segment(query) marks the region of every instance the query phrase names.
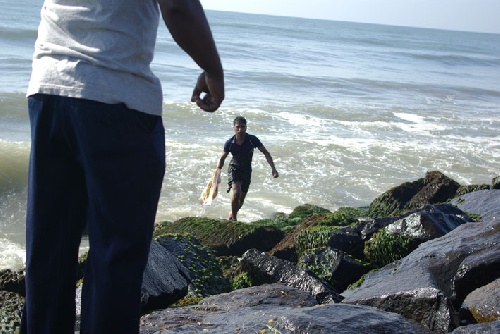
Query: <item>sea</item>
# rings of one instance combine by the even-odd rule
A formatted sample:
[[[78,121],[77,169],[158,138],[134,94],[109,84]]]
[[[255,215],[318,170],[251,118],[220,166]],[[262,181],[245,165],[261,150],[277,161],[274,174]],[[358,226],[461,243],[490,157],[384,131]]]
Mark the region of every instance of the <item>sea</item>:
[[[288,213],[301,204],[314,204],[333,211],[344,206],[366,206],[379,195],[397,185],[424,177],[427,171],[438,170],[463,185],[491,184],[492,178],[500,174],[500,34],[453,31],[212,11],[206,11],[225,68],[226,98],[221,108],[214,113],[203,112],[190,102],[191,92],[200,69],[174,42],[164,24],[160,24],[152,69],[162,82],[164,98],[163,108],[166,142],[166,172],[156,221],[174,221],[183,217],[204,217],[223,219],[228,217],[231,193],[226,192],[227,172],[224,168],[218,195],[210,206],[200,204],[199,199],[223,150],[223,143],[233,135],[232,122],[238,114],[248,119],[248,132],[257,136],[271,153],[280,176],[274,179],[264,156],[258,151],[254,154],[252,184],[238,219],[247,223],[272,217],[279,212]],[[0,0],[0,165],[0,268],[22,269],[25,261],[25,225],[28,163],[30,148],[30,132],[25,93],[30,76],[31,62],[42,0]],[[89,244],[83,239],[82,250]]]

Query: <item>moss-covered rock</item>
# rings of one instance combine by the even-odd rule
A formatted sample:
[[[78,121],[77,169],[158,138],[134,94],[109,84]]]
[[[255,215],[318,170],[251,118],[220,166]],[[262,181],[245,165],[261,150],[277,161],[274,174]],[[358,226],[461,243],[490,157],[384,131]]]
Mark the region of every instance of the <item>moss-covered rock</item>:
[[[305,217],[301,224],[297,226],[282,239],[269,253],[279,258],[294,262],[298,262],[298,256],[308,249],[320,248],[326,246],[328,239],[332,232],[336,230],[340,227],[354,225],[359,222],[359,218],[366,215],[366,209],[360,208],[343,207],[332,213],[331,211],[307,205],[302,208],[297,210],[297,212],[305,212]],[[317,210],[319,213],[310,213]]]
[[[299,258],[308,251],[319,248],[323,248],[327,246],[331,233],[338,227],[332,226],[311,226],[311,227],[304,229],[296,234],[295,239],[295,243],[297,255],[298,259]]]
[[[500,189],[500,176],[497,176],[492,179],[491,189]]]
[[[455,195],[460,186],[460,184],[438,171],[430,171],[422,178],[416,181],[404,183],[389,190],[374,200],[370,205],[368,215],[372,218],[378,218],[396,216],[421,207],[426,204],[433,204],[445,202],[455,197]]]
[[[24,297],[16,293],[7,291],[0,291],[0,333],[14,333],[20,328],[22,310],[24,303]]]
[[[417,247],[420,242],[415,242],[412,238],[398,234],[393,234],[387,233],[386,229],[381,229],[372,236],[372,238],[365,243],[364,254],[373,267],[380,268],[397,260],[401,259],[411,253]]]
[[[193,237],[188,235],[164,235],[154,239],[161,245],[171,253],[185,266],[189,273],[191,280],[189,287],[188,297],[205,297],[216,294],[228,292],[231,290],[229,281],[223,275],[220,263],[216,258],[213,251],[209,248],[202,245]]]
[[[457,190],[455,196],[455,197],[459,196],[475,191],[482,190],[486,190],[490,189],[490,186],[485,184],[480,184],[482,185],[476,185],[460,186]]]
[[[13,271],[9,269],[0,270],[0,291],[7,291],[16,293],[22,296],[26,295],[25,290],[25,277],[23,271]]]
[[[288,218],[291,219],[297,219],[301,222],[305,219],[315,214],[328,213],[332,212],[327,209],[314,205],[309,204],[306,204],[295,207],[294,210],[289,214]]]
[[[188,234],[196,238],[202,244],[213,249],[215,252],[216,256],[222,256],[241,255],[248,249],[255,248],[261,251],[269,251],[284,237],[284,233],[278,228],[271,226],[257,226],[236,221],[220,220],[207,218],[190,217],[184,218],[171,223],[167,222],[158,224],[155,229],[154,236],[159,236],[166,233],[181,234]]]
[[[232,286],[233,290],[234,290],[251,287],[254,285],[252,280],[250,276],[247,272],[243,272],[234,277],[232,281]]]
[[[342,252],[328,247],[324,247],[306,251],[299,259],[298,265],[309,270],[319,277],[333,286],[336,291],[341,292],[345,290],[349,285],[354,283],[358,280],[371,269],[370,265],[357,260]]]

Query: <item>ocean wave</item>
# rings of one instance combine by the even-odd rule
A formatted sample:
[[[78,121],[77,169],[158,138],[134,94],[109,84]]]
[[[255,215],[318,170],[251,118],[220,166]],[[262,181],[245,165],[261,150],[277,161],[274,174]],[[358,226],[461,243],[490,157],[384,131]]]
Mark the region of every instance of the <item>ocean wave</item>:
[[[30,149],[28,144],[23,142],[18,143],[8,142],[4,140],[0,140],[0,196],[6,192],[23,190],[27,185],[28,166],[29,154]]]
[[[23,246],[19,244],[11,242],[8,238],[0,238],[0,270],[8,269],[13,270],[20,270],[24,268],[25,264],[25,250]]]
[[[405,52],[400,55],[414,59],[435,62],[448,66],[454,67],[455,66],[459,67],[464,66],[500,66],[500,57],[494,57],[489,55],[473,54],[462,55],[454,53],[441,52],[429,53],[423,53]]]

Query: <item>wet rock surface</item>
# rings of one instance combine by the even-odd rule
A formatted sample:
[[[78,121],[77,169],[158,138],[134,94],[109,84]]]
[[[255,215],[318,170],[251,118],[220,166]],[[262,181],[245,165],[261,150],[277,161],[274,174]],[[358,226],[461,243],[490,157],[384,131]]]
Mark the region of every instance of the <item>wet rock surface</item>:
[[[188,270],[167,250],[156,241],[154,239],[151,244],[150,252],[147,265],[143,275],[143,281],[141,295],[141,303],[144,308],[152,309],[166,307],[177,300],[185,296],[188,291],[188,284],[190,279]]]
[[[453,199],[450,203],[465,212],[473,214],[478,214],[481,218],[482,221],[500,220],[500,189],[494,189],[490,190],[480,190],[459,196]]]
[[[369,307],[341,304],[315,305],[315,300],[306,292],[281,284],[272,284],[243,289],[204,300],[195,306],[176,308],[154,312],[141,319],[141,334],[174,333],[274,333],[316,333],[320,334],[343,333],[399,333],[430,333],[425,329],[415,324],[394,313],[383,312]]]
[[[460,305],[465,297],[474,290],[485,284],[479,280],[467,280],[467,284],[461,283],[465,278],[469,277],[468,273],[482,271],[490,273],[494,276],[500,275],[498,268],[500,261],[500,221],[477,223],[473,222],[462,225],[444,236],[421,244],[418,248],[405,258],[366,276],[365,280],[359,288],[343,291],[344,303],[374,306],[380,309],[401,314],[422,324],[433,331],[440,333],[449,332],[459,325],[459,320],[456,305]],[[491,260],[487,263],[470,260],[480,255]],[[478,265],[472,267],[473,262]]]
[[[496,279],[495,281],[477,289],[470,293],[465,299],[460,310],[470,314],[475,322],[480,323],[500,320],[500,279]]]
[[[417,209],[427,204],[432,204],[445,202],[449,199],[454,197],[460,186],[457,182],[438,171],[431,171],[426,173],[425,177],[412,182],[407,182],[391,189],[375,199],[371,204],[369,210],[370,217],[375,218],[394,216],[406,211]]]
[[[322,303],[330,301],[338,302],[343,299],[329,284],[304,269],[297,266],[293,263],[285,260],[282,260],[255,249],[251,249],[244,254],[241,260],[241,264],[244,270],[247,271],[252,278],[253,282],[257,285],[280,282],[310,293],[318,302]]]

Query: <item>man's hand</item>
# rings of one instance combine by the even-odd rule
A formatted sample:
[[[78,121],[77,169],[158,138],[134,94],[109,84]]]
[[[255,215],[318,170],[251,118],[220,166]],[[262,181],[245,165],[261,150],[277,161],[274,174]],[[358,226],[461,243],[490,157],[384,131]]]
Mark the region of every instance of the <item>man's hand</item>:
[[[278,178],[279,176],[279,174],[277,170],[275,169],[272,170],[272,175],[274,178]]]
[[[210,75],[204,71],[199,76],[192,94],[191,101],[196,103],[198,107],[207,112],[213,112],[217,110],[220,106],[224,98],[224,77],[214,77]],[[200,94],[205,93],[203,97]]]

